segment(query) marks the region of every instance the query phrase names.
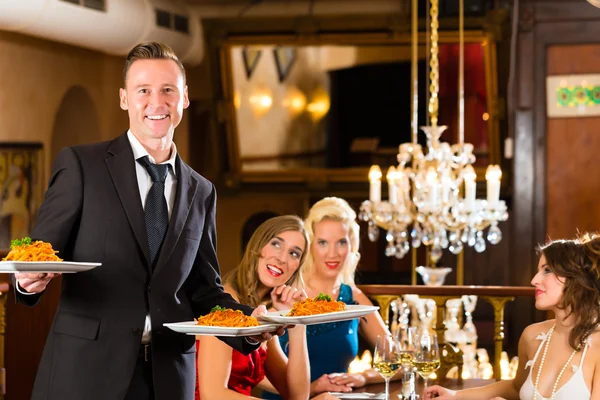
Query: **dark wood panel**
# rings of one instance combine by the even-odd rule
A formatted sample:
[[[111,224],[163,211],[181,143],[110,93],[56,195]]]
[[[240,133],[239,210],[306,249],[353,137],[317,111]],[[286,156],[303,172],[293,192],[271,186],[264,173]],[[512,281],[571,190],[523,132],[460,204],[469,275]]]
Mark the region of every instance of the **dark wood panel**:
[[[588,162],[582,160],[594,155],[594,147],[585,146],[592,138],[585,134],[579,135],[579,130],[587,131],[588,123],[585,118],[574,118],[562,126],[555,121],[547,118],[545,105],[546,101],[545,80],[548,73],[570,73],[597,72],[598,68],[586,64],[599,59],[597,46],[600,41],[600,24],[596,21],[571,21],[539,24],[536,30],[535,62],[536,96],[535,129],[536,148],[534,153],[535,161],[535,217],[534,234],[538,242],[543,242],[550,233],[554,237],[573,236],[575,221],[569,221],[569,211],[578,206],[578,197],[571,198],[572,203],[565,202],[560,196],[565,196],[564,186],[578,186],[576,182],[584,176],[589,177],[595,176],[584,169]],[[550,231],[547,225],[547,217],[551,218],[555,231]],[[573,143],[560,142],[568,137],[573,138]],[[572,178],[560,177],[564,173],[568,173]],[[554,157],[562,160],[558,165]],[[556,187],[556,184],[563,185],[563,189]],[[548,202],[552,196],[552,207]],[[594,130],[592,121],[589,129]],[[574,179],[573,185],[570,179]]]
[[[7,400],[28,400],[31,396],[31,392],[44,345],[56,311],[60,294],[60,278],[51,282],[41,300],[39,304],[34,307],[29,307],[15,303],[13,290],[12,286],[7,301],[7,313],[5,357],[7,384]]]
[[[598,44],[600,36],[599,10],[582,1],[577,5],[572,2],[537,2],[530,7],[526,21],[521,20],[519,41],[533,40],[532,52],[527,54],[519,53],[519,58],[530,61],[520,63],[517,84],[518,90],[528,87],[528,79],[532,79],[534,100],[531,110],[517,110],[516,124],[514,177],[515,209],[514,217],[518,214],[515,233],[515,247],[513,253],[514,264],[512,269],[518,274],[524,266],[529,272],[536,257],[528,256],[525,242],[535,245],[546,240],[547,231],[546,218],[548,214],[546,197],[549,186],[547,164],[550,157],[548,127],[545,105],[546,88],[545,81],[550,68],[547,59],[548,48],[555,45],[576,46],[584,44]],[[529,202],[531,209],[531,217],[525,214]],[[542,313],[536,313],[536,319],[546,318]],[[588,149],[593,152],[593,148],[580,148],[579,153]],[[518,308],[525,310],[524,304]],[[524,318],[520,313],[516,318]],[[530,228],[524,225],[531,222]],[[525,200],[522,195],[530,197]],[[524,259],[530,260],[525,264]]]
[[[600,117],[558,118],[547,120],[547,208],[546,213],[547,233],[550,238],[570,238],[581,232],[598,230],[600,226],[600,207],[598,207],[598,193],[600,193],[600,166],[596,152],[583,149],[600,149],[600,138],[597,128],[600,123]],[[587,45],[552,46],[547,49],[547,65],[548,75],[594,73],[600,73],[600,44]]]
[[[517,48],[518,53],[517,70],[517,102],[516,107],[520,109],[529,109],[533,107],[534,88],[533,69],[531,66],[531,57],[521,56],[522,55],[533,54],[534,38],[533,32],[526,32],[519,35]],[[516,148],[515,152],[519,150]]]
[[[550,46],[547,50],[547,75],[553,75],[578,74],[596,74],[600,72],[600,43],[599,44],[562,45]],[[571,118],[566,120],[591,120],[588,118]]]
[[[600,9],[593,6],[584,0],[560,0],[558,1],[540,1],[535,4],[536,9],[535,16],[536,20],[540,23],[550,23],[564,21],[573,21],[596,20],[600,19]]]

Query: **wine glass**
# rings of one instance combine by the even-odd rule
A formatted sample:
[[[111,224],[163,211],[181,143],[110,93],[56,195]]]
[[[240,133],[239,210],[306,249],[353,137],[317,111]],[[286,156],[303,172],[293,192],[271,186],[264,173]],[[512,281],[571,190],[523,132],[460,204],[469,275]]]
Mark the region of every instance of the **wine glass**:
[[[398,341],[391,335],[379,335],[377,338],[373,358],[373,368],[378,371],[385,381],[385,398],[389,400],[389,380],[394,376],[401,366],[400,352],[399,350]]]
[[[418,347],[412,362],[415,369],[424,380],[425,391],[427,388],[428,380],[435,371],[439,369],[440,365],[440,355],[437,336],[426,331],[418,336]]]
[[[417,327],[402,326],[397,329],[397,338],[400,357],[404,373],[402,383],[403,390],[402,391],[402,395],[407,398],[413,398],[415,393],[412,361],[418,347],[418,342]]]

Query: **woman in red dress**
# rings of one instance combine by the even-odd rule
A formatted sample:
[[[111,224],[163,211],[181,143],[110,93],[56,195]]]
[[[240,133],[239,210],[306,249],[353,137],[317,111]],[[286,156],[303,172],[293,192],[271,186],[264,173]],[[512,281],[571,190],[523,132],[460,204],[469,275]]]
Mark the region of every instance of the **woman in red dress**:
[[[277,339],[272,339],[247,356],[236,351],[215,337],[204,336],[197,341],[198,375],[196,394],[196,399],[209,400],[248,399],[252,389],[266,376],[271,383],[285,399],[296,400],[305,400],[309,398],[310,384],[310,377],[306,338],[306,326],[298,325],[289,329],[289,358],[285,355]],[[224,289],[241,303],[256,307],[262,303],[279,311],[291,309],[293,303],[306,298],[304,290],[296,287],[308,244],[308,237],[301,219],[295,216],[281,216],[269,219],[261,225],[251,237],[240,265],[224,278]]]

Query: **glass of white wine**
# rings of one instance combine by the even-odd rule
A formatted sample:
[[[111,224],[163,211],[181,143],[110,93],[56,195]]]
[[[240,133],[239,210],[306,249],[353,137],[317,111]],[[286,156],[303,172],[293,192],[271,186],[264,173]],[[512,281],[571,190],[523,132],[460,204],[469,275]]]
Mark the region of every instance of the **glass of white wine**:
[[[411,399],[415,398],[415,388],[413,374],[413,366],[412,361],[418,347],[418,336],[416,327],[402,326],[397,329],[397,337],[399,352],[403,370],[402,391],[403,397]]]
[[[436,335],[425,331],[418,336],[418,347],[412,362],[415,369],[424,380],[425,391],[427,388],[428,379],[440,368],[440,355],[437,337]]]
[[[398,371],[402,365],[401,362],[398,341],[391,335],[379,335],[377,338],[373,356],[373,368],[378,371],[385,381],[385,398],[389,400],[389,381]]]

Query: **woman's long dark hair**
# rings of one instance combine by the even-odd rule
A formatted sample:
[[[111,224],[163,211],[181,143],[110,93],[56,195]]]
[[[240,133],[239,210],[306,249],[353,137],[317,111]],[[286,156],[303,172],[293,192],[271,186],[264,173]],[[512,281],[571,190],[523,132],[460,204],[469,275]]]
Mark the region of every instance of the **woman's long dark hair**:
[[[569,337],[569,345],[575,349],[581,347],[586,340],[594,331],[600,322],[600,234],[585,234],[574,240],[556,240],[539,247],[538,252],[545,257],[549,269],[559,277],[564,279],[565,283],[562,302],[559,307],[567,312],[565,318],[574,315],[575,323]]]

